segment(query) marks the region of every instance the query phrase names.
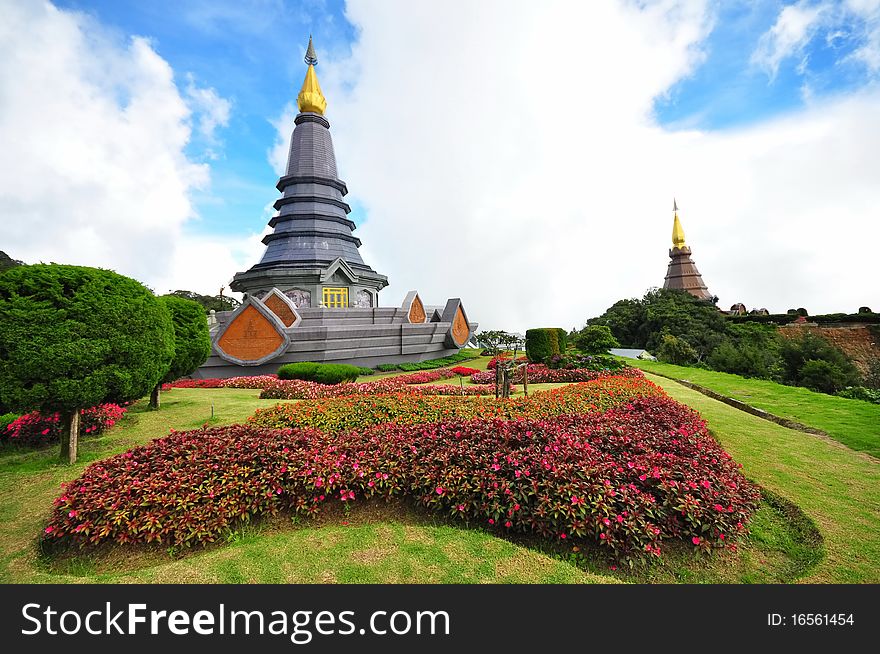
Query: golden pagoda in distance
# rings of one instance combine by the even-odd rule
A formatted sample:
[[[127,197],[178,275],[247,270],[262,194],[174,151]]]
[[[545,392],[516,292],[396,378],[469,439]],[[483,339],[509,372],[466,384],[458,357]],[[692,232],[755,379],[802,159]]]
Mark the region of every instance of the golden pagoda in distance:
[[[665,289],[683,290],[702,300],[713,301],[714,298],[703,281],[701,275],[691,257],[691,249],[686,245],[684,232],[679,219],[677,203],[674,198],[673,208],[674,214],[672,237],[673,246],[669,251],[670,260],[663,287]]]

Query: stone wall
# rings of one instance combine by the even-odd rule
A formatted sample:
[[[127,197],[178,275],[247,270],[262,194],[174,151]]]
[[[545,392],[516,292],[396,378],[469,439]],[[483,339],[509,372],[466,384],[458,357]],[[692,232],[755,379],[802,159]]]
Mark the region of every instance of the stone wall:
[[[850,357],[863,375],[867,373],[869,362],[873,359],[880,359],[880,338],[878,326],[874,325],[850,323],[826,324],[808,323],[792,324],[779,327],[779,332],[787,337],[795,336],[807,331],[822,337],[841,349]]]

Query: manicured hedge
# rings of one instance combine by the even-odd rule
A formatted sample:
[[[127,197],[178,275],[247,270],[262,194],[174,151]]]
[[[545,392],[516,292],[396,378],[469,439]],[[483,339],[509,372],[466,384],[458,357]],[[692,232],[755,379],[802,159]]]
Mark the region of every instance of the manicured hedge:
[[[342,364],[331,364],[304,362],[302,363],[291,363],[283,365],[278,369],[278,378],[283,379],[296,379],[310,381],[325,384],[335,384],[355,381],[362,373],[360,367]]]
[[[526,331],[525,346],[527,355],[529,360],[535,363],[541,363],[553,355],[564,354],[567,344],[567,333],[564,329],[558,328],[534,328]]]
[[[859,323],[876,324],[880,323],[880,313],[856,313],[852,314],[837,313],[812,316],[807,316],[807,322],[815,322],[821,325],[828,323]],[[725,316],[727,320],[734,322],[750,322],[776,324],[783,325],[793,322],[802,316],[797,313],[790,314],[749,315]]]
[[[407,497],[436,513],[499,532],[535,535],[556,542],[597,544],[619,559],[660,555],[664,541],[682,541],[703,550],[726,546],[742,533],[759,500],[759,491],[743,477],[738,466],[710,436],[698,414],[666,396],[640,397],[604,413],[507,421],[488,419],[409,425],[394,423],[332,435],[308,428],[276,430],[244,425],[177,433],[87,467],[79,478],[65,485],[41,538],[45,549],[81,544],[154,542],[167,546],[188,546],[223,539],[232,529],[257,517],[281,512],[314,517],[326,503],[349,503],[371,498]]]

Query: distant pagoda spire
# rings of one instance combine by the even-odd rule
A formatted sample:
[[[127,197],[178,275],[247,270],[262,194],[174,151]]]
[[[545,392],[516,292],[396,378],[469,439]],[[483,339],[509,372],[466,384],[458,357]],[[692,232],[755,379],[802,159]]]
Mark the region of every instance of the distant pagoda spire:
[[[672,236],[673,247],[681,249],[686,246],[683,229],[678,217],[678,209],[676,200],[674,198],[674,204],[673,208],[674,214],[674,220]]]
[[[306,54],[304,60],[308,67],[303,84],[297,98],[297,103],[299,111],[303,113],[316,113],[323,116],[327,106],[327,102],[321,90],[315,70],[318,60],[314,48],[311,35],[310,36]]]
[[[691,257],[691,249],[686,245],[684,233],[678,214],[677,202],[674,198],[673,207],[674,217],[672,235],[673,246],[669,251],[670,260],[663,287],[665,289],[683,290],[702,300],[713,300],[712,295],[703,281],[701,275]]]

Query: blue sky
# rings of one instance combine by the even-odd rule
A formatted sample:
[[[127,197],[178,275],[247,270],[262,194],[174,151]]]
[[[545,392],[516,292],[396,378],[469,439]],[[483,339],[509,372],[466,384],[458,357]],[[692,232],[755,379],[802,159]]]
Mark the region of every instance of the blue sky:
[[[25,261],[57,261],[114,268],[163,292],[177,288],[214,293],[236,273],[258,262],[292,118],[292,106],[306,70],[302,59],[310,32],[314,36],[337,156],[365,261],[392,281],[379,300],[387,307],[415,288],[432,305],[459,296],[483,327],[523,331],[537,322],[575,327],[621,298],[637,296],[662,283],[668,259],[672,196],[677,196],[683,227],[705,281],[723,305],[834,312],[880,305],[874,270],[880,185],[880,0],[595,0],[422,0],[203,0],[150,2],[55,0],[60,12],[42,0],[0,0],[0,143],[0,214],[19,217],[2,225],[0,248]],[[829,216],[833,216],[833,242],[844,247],[829,248]]]
[[[302,53],[307,35],[313,33],[321,55],[338,59],[348,54],[358,33],[347,19],[343,0],[304,0],[296,3],[277,0],[157,0],[152,2],[61,0],[56,5],[91,14],[123,40],[134,34],[147,37],[155,50],[179,72],[191,73],[199,85],[211,87],[231,102],[230,122],[218,131],[216,142],[207,143],[196,133],[187,151],[193,159],[210,161],[212,183],[209,191],[194,193],[193,199],[201,219],[190,223],[187,229],[220,234],[234,234],[245,229],[259,229],[265,221],[264,206],[274,200],[275,174],[265,156],[275,137],[276,128],[270,123],[295,96],[303,76]],[[864,67],[840,62],[858,46],[857,39],[842,35],[830,46],[825,37],[841,29],[839,24],[821,29],[797,55],[784,59],[773,79],[751,60],[761,38],[774,24],[786,3],[774,0],[732,1],[714,4],[714,27],[700,47],[705,57],[695,70],[654,101],[656,122],[669,129],[720,130],[759,121],[804,105],[804,84],[809,83],[817,96],[855,89],[867,82]],[[359,224],[365,217],[355,197],[352,218]]]

